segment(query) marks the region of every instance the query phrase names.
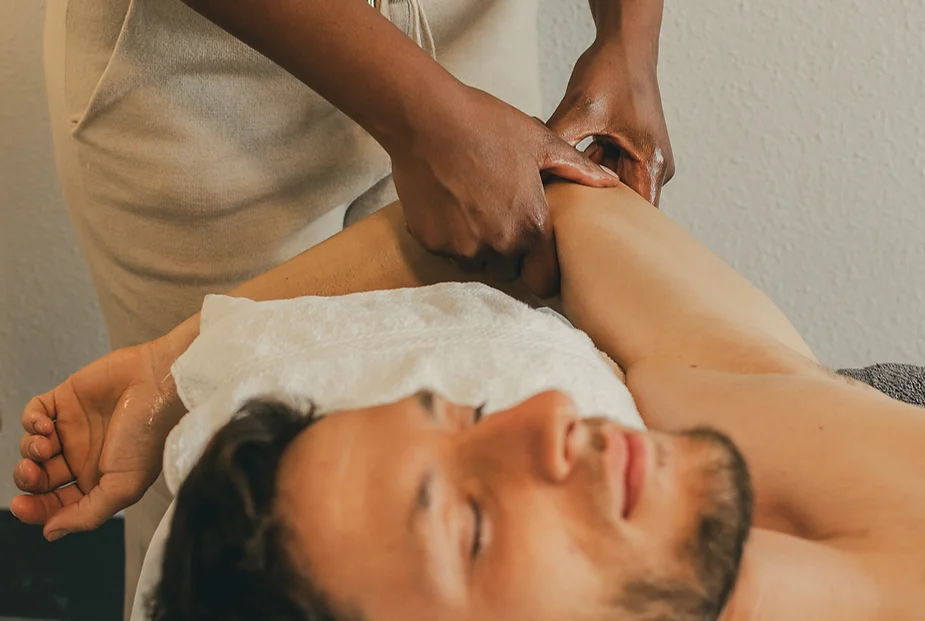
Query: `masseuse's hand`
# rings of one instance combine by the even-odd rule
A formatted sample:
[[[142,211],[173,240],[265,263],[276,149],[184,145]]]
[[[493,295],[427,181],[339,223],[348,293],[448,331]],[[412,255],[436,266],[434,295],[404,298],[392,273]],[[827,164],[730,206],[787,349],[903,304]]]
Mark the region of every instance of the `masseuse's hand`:
[[[548,129],[545,125],[482,91],[466,87],[434,104],[439,112],[416,124],[405,143],[389,149],[393,162],[394,179],[410,233],[429,251],[454,258],[465,270],[489,269],[494,275],[509,279],[517,276],[523,260],[523,279],[536,295],[547,298],[557,291],[559,277],[553,234],[548,222],[543,180],[548,174],[596,187],[614,186],[618,181]]]
[[[52,541],[68,533],[96,528],[119,511],[138,501],[159,475],[165,438],[183,411],[174,393],[169,367],[172,359],[161,340],[144,345],[118,350],[84,367],[55,389],[32,399],[23,413],[22,422],[25,432],[20,446],[23,459],[14,468],[14,480],[21,490],[30,494],[12,499],[11,510],[23,523],[44,524],[44,536]]]
[[[564,97],[547,124],[551,130],[574,146],[588,137],[594,137],[595,141],[586,152],[590,158],[617,172],[620,180],[657,207],[662,187],[674,175],[674,161],[660,96],[654,54],[627,49],[619,39],[613,37],[609,39],[599,39],[578,59]]]

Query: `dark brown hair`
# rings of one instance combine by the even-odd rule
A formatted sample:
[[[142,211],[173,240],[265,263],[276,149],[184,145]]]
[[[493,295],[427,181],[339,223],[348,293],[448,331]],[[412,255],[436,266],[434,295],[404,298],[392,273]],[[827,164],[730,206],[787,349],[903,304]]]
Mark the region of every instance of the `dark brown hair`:
[[[217,432],[180,488],[164,553],[161,578],[148,603],[150,618],[154,621],[334,621],[338,618],[308,578],[297,570],[286,550],[288,534],[275,509],[277,473],[285,450],[295,438],[317,420],[312,409],[304,413],[277,401],[254,400],[242,407],[233,420]]]

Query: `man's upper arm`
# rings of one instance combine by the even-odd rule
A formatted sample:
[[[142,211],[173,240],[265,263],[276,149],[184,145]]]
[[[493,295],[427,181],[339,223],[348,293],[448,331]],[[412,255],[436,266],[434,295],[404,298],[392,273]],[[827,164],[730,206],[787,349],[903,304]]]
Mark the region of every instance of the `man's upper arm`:
[[[869,536],[901,546],[916,532],[922,546],[921,524],[925,522],[925,501],[921,481],[925,480],[925,459],[920,448],[925,445],[925,416],[920,409],[894,401],[875,391],[853,386],[820,369],[781,373],[748,374],[713,371],[661,363],[628,369],[626,381],[644,420],[653,429],[681,430],[708,425],[730,436],[742,452],[748,464],[756,491],[756,524],[819,541]]]
[[[676,224],[627,188],[601,190],[557,183],[546,191],[554,226],[562,276],[562,302],[568,318],[625,369],[645,359],[699,362],[720,369],[734,368],[745,355],[753,359],[765,358],[765,343],[774,343],[812,362],[813,354],[784,315],[767,297]]]
[[[441,282],[481,280],[525,302],[536,305],[538,301],[520,282],[504,283],[483,276],[464,272],[445,259],[427,252],[411,236],[406,227],[400,204],[395,202],[280,265],[236,287],[228,295],[258,300],[286,299],[308,295],[323,296],[337,296],[366,291],[424,286]]]

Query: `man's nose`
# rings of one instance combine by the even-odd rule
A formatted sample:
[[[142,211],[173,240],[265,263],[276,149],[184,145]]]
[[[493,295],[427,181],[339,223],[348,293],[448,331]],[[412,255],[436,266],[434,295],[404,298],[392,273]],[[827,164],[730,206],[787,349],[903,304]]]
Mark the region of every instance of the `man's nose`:
[[[567,479],[580,455],[584,433],[572,400],[562,392],[548,391],[537,395],[506,411],[497,413],[487,421],[485,432],[496,434],[495,450],[499,451],[498,460],[516,459],[518,452],[536,474],[552,483],[560,483]]]

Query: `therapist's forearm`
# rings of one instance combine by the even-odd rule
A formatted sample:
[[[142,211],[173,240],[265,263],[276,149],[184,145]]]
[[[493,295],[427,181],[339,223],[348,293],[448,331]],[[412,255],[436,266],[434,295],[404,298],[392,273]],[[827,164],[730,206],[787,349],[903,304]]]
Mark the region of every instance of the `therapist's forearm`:
[[[464,86],[398,29],[363,0],[183,0],[186,4],[288,71],[358,123],[389,151],[399,143],[404,144],[423,115],[436,113],[433,107],[444,101],[449,102]]]
[[[659,40],[664,8],[664,0],[589,0],[590,6],[596,29],[598,43],[617,46],[634,62],[651,63],[653,67],[657,64]]]

